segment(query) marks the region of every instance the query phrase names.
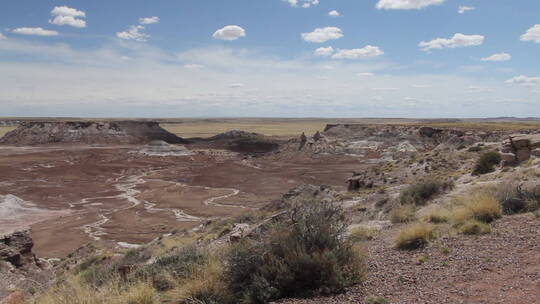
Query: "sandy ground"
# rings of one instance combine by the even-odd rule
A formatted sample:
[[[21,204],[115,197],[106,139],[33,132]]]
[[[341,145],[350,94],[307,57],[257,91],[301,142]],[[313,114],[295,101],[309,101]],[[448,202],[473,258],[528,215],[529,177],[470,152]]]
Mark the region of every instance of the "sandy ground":
[[[131,153],[137,146],[81,146],[67,145],[63,146],[21,147],[0,147],[0,196],[14,198],[25,206],[0,203],[0,209],[12,215],[9,220],[0,220],[0,233],[31,225],[35,246],[34,250],[40,257],[62,257],[89,241],[100,240],[115,243],[141,244],[177,229],[191,229],[211,218],[235,216],[249,210],[258,208],[278,198],[289,189],[301,183],[326,184],[341,187],[354,169],[358,169],[362,164],[358,158],[347,157],[314,159],[303,156],[279,160],[269,157],[246,159],[241,155],[212,151],[195,150],[194,155],[177,157],[152,157]]]

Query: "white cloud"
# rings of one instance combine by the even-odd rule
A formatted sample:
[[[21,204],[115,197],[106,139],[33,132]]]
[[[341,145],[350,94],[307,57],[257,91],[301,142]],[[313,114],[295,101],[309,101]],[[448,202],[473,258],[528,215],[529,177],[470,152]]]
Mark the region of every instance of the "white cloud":
[[[332,57],[334,59],[355,59],[368,58],[380,56],[384,54],[384,53],[379,47],[375,46],[368,45],[363,48],[357,49],[341,49],[336,52]]]
[[[282,0],[285,2],[290,3],[288,4],[292,7],[296,7],[309,8],[309,7],[318,5],[321,2],[318,0]]]
[[[218,39],[230,41],[238,39],[246,36],[246,32],[245,31],[242,27],[235,25],[230,25],[222,28],[218,30],[213,34],[213,38]]]
[[[55,7],[50,13],[54,16],[63,16],[80,17],[85,18],[86,16],[85,12],[72,8],[66,6],[62,6],[60,7]]]
[[[364,77],[370,77],[375,75],[374,73],[368,72],[363,72],[361,73],[357,73],[357,76]]]
[[[527,32],[521,36],[521,41],[530,41],[538,43],[540,43],[540,24],[537,24],[527,30]]]
[[[53,19],[48,21],[50,22],[49,23],[62,26],[63,25],[67,25],[78,28],[85,28],[86,26],[86,21],[81,19],[78,19],[74,17],[70,16],[57,16]]]
[[[490,56],[489,57],[481,58],[482,61],[507,61],[511,60],[512,56],[510,54],[506,53],[498,53]]]
[[[530,77],[522,75],[511,78],[504,83],[509,84],[518,85],[522,86],[531,87],[540,85],[540,77]]]
[[[330,40],[334,40],[342,38],[344,36],[342,31],[340,28],[334,27],[325,27],[323,28],[316,28],[313,32],[307,33],[302,33],[302,37],[306,42],[322,43]]]
[[[336,10],[333,10],[329,12],[328,15],[332,17],[338,17],[342,15]]]
[[[316,56],[327,57],[331,56],[334,52],[334,51],[333,47],[329,46],[330,47],[321,47],[315,50],[315,52],[314,52]]]
[[[456,33],[453,37],[449,39],[443,38],[437,38],[430,41],[423,41],[419,43],[419,47],[421,47],[423,51],[428,51],[432,49],[455,48],[462,47],[477,46],[481,45],[484,41],[485,37],[481,35],[467,35],[459,33]]]
[[[232,88],[240,88],[245,87],[245,84],[241,83],[233,83],[229,84],[229,87]]]
[[[184,68],[192,70],[199,70],[204,68],[204,66],[199,64],[186,64],[185,63]]]
[[[31,28],[29,27],[24,27],[20,28],[17,28],[11,31],[14,33],[24,35],[49,36],[57,36],[58,32],[51,30],[46,30],[40,27]]]
[[[82,19],[86,17],[86,12],[82,11],[72,8],[65,6],[60,7],[56,7],[51,11],[51,15],[55,17],[51,20],[49,20],[49,23],[62,26],[63,25],[67,25],[78,28],[86,28],[86,21]]]
[[[141,31],[145,29],[145,27],[141,25],[133,25],[128,28],[128,30],[121,32],[117,32],[116,36],[121,39],[128,40],[132,40],[140,42],[144,42],[147,41],[150,36],[150,35],[147,34],[142,32]]]
[[[376,9],[421,9],[429,6],[434,5],[442,4],[446,0],[380,0],[376,5]]]
[[[0,34],[0,40],[5,39],[7,39],[6,36],[1,33]]]
[[[304,3],[302,5],[303,8],[308,8],[312,6],[315,6],[319,4],[319,0],[304,0]]]
[[[460,14],[464,14],[465,12],[475,10],[475,7],[465,6],[460,6],[458,9],[458,13]]]
[[[160,20],[160,18],[156,16],[152,17],[150,17],[140,18],[139,21],[140,24],[146,24],[144,25],[150,24],[154,24],[159,22]]]

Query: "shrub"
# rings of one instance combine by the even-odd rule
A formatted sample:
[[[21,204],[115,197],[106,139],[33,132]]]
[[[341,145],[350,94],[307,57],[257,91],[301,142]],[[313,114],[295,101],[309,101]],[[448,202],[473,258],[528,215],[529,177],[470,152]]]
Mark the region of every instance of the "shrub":
[[[475,175],[480,175],[488,173],[493,172],[495,166],[500,164],[501,160],[501,156],[500,153],[493,151],[492,151],[482,154],[476,163],[472,174]]]
[[[186,279],[192,277],[194,273],[196,273],[197,269],[207,262],[208,256],[206,252],[195,245],[187,245],[187,246],[176,250],[171,254],[158,258],[154,263],[145,266],[141,268],[134,273],[134,277],[138,280],[142,279],[151,280],[158,287],[160,285],[165,288],[167,283],[163,281],[169,280],[163,274],[169,274],[174,278],[178,280]]]
[[[487,234],[491,232],[491,228],[490,225],[473,219],[467,221],[460,226],[460,232],[464,234],[472,235]]]
[[[411,250],[421,248],[428,244],[430,240],[434,239],[435,237],[434,229],[433,225],[424,223],[417,223],[408,226],[402,229],[399,233],[395,241],[396,247],[400,249]]]
[[[453,187],[453,184],[450,182],[443,182],[438,180],[432,179],[427,180],[418,182],[411,185],[404,190],[400,195],[400,200],[401,204],[413,204],[418,206],[427,204],[425,203],[432,198],[436,195],[445,190]]]
[[[497,198],[501,204],[504,214],[514,214],[524,212],[531,212],[540,209],[540,193],[537,187],[527,189],[516,183],[505,183],[499,185],[496,194]]]
[[[328,294],[342,291],[347,287],[360,281],[363,276],[363,259],[359,254],[357,250],[345,237],[348,224],[343,210],[335,204],[318,201],[297,203],[292,206],[290,212],[290,220],[288,224],[278,224],[269,229],[265,238],[259,241],[253,241],[245,240],[236,246],[226,255],[224,277],[229,289],[240,303],[264,303],[284,297],[303,297],[315,294]]]
[[[416,210],[414,205],[402,205],[404,206],[399,206],[394,208],[390,213],[390,219],[392,223],[404,223],[411,222],[415,220],[415,214]]]

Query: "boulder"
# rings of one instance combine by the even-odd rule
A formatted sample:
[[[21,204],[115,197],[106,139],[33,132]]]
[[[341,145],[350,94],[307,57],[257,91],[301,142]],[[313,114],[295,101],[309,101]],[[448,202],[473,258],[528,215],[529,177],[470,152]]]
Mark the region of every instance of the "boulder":
[[[230,234],[229,238],[230,242],[234,243],[238,242],[243,238],[247,236],[251,232],[249,224],[235,224],[235,225]]]
[[[35,256],[32,252],[33,244],[29,231],[19,231],[8,235],[0,236],[0,260],[5,261],[13,265],[14,267],[19,268],[27,266],[33,266],[37,264],[37,260]]]

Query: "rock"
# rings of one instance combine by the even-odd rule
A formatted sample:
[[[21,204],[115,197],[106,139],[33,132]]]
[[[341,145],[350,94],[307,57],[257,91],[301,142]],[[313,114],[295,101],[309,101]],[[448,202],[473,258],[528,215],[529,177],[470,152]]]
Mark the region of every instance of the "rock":
[[[239,241],[243,238],[247,236],[251,232],[249,224],[235,224],[235,225],[230,234],[229,238],[230,242],[235,243]]]
[[[37,266],[37,260],[35,256],[32,252],[33,242],[30,236],[29,231],[19,231],[8,235],[0,236],[0,259],[9,263],[18,268],[29,266]]]
[[[517,159],[516,160],[516,155],[512,153],[501,153],[501,159],[503,163],[503,166],[507,165],[511,165],[515,164]]]
[[[538,148],[531,151],[532,156],[533,155],[537,157],[540,157],[540,148]]]
[[[530,159],[531,154],[531,150],[527,149],[520,149],[515,152],[516,157],[517,161],[519,163],[529,160],[527,159]]]
[[[322,136],[319,131],[318,131],[314,134],[313,139],[315,142],[319,141],[322,137]]]

